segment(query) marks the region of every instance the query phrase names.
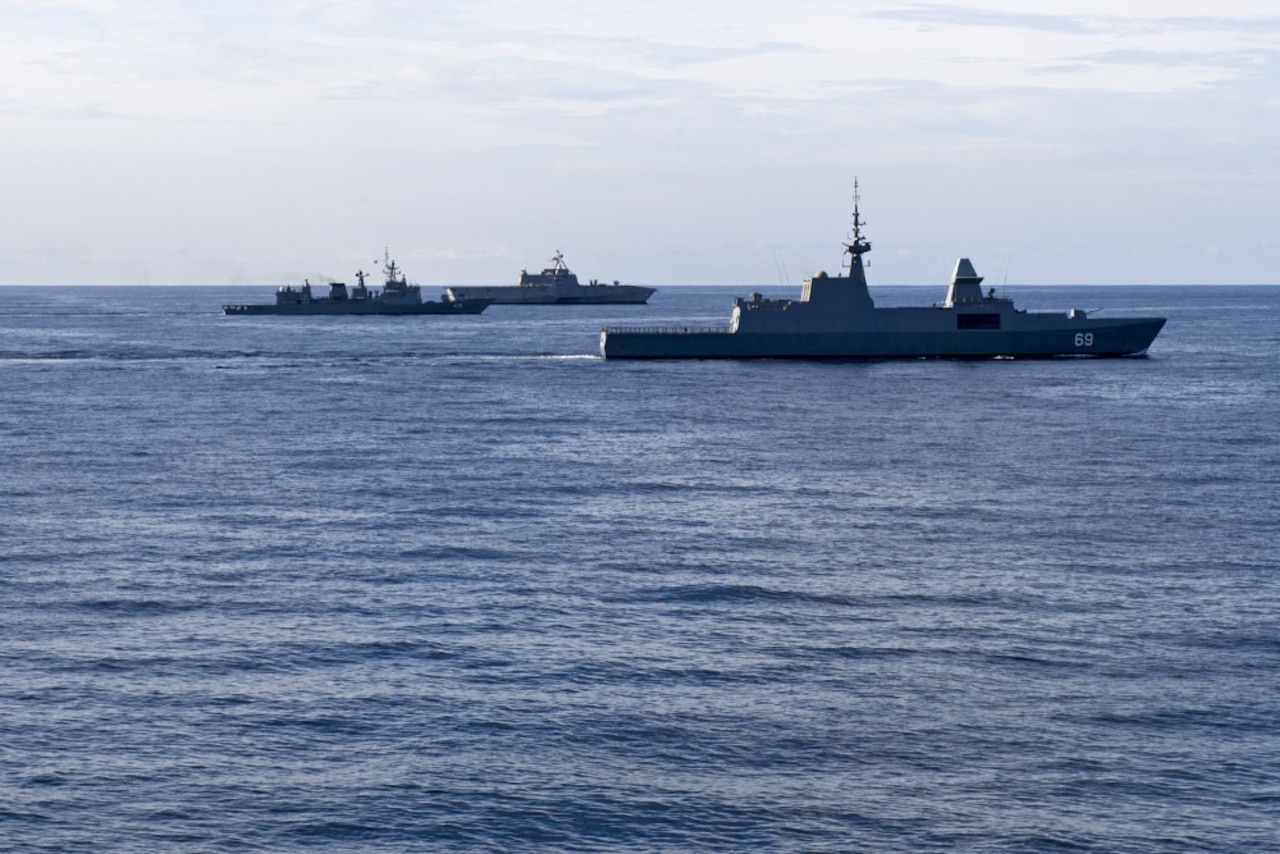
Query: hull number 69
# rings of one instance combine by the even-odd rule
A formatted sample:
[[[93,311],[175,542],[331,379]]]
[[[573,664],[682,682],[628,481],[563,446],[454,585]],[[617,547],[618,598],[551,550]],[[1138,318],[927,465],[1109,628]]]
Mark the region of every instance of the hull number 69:
[[[1074,342],[1076,347],[1091,347],[1094,343],[1094,337],[1093,333],[1084,332],[1086,333],[1078,333],[1075,335]]]

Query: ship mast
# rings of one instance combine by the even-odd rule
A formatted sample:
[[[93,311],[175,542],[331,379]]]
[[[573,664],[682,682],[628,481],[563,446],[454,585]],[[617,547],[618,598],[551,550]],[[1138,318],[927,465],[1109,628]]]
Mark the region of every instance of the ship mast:
[[[384,248],[384,272],[387,278],[388,283],[400,284],[403,280],[403,275],[397,276],[399,269],[395,261],[389,258],[389,248]]]
[[[849,243],[843,244],[846,254],[850,256],[849,267],[851,271],[855,265],[862,267],[861,256],[871,250],[871,243],[864,239],[861,232],[861,227],[866,224],[861,220],[859,211],[860,195],[858,181],[856,176],[853,197],[854,205],[852,235]]]

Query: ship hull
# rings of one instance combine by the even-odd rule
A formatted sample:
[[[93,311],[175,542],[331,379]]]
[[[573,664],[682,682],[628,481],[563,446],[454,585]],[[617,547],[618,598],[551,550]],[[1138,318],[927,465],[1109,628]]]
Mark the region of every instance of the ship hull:
[[[605,329],[601,336],[601,355],[607,359],[740,359],[761,358],[838,359],[942,358],[946,359],[1045,358],[1064,356],[1120,357],[1145,353],[1165,323],[1163,318],[1071,321],[1032,329],[924,331],[870,329],[851,331],[803,332],[751,332],[705,329]]]
[[[306,304],[293,304],[277,305],[269,304],[223,305],[223,313],[227,315],[276,315],[299,316],[444,315],[479,314],[492,302],[486,299],[467,299],[458,301],[431,301],[399,305],[357,300],[328,303],[317,301]]]
[[[575,287],[555,286],[504,286],[453,288],[445,290],[446,299],[487,299],[494,304],[517,305],[564,305],[645,304],[656,289],[630,285],[583,285]]]

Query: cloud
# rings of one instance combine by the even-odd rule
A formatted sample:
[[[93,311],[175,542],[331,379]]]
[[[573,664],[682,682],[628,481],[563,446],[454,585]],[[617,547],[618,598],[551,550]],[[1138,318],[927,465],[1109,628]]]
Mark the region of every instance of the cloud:
[[[909,4],[902,8],[873,10],[867,13],[867,17],[872,19],[929,25],[948,28],[960,27],[971,28],[1000,28],[1030,30],[1058,33],[1087,33],[1096,31],[1097,25],[1088,19],[1072,15],[1033,14],[1005,12],[969,6],[920,4]]]
[[[767,0],[610,2],[271,0],[198,4],[150,0],[31,0],[0,11],[0,173],[11,202],[0,220],[0,248],[75,243],[148,257],[150,237],[192,250],[156,264],[191,282],[212,280],[182,266],[233,256],[245,270],[326,266],[325,253],[363,258],[384,244],[432,262],[423,277],[499,282],[558,243],[590,267],[655,281],[747,279],[756,263],[742,246],[798,247],[788,266],[826,259],[847,222],[848,186],[860,171],[887,249],[878,264],[931,263],[930,232],[986,228],[1012,242],[1029,233],[1036,216],[1014,216],[1032,195],[1073,215],[1054,228],[1087,228],[1089,206],[1118,210],[1150,197],[1152,210],[1109,227],[1152,231],[1171,200],[1161,181],[1202,181],[1207,200],[1228,168],[1266,189],[1274,183],[1277,18],[1260,1],[1220,0],[1206,18],[1203,3],[1167,0],[1045,2],[1032,15],[1016,0],[914,3],[885,0],[796,0],[783,10]],[[1241,234],[1276,219],[1256,200]],[[1090,205],[1056,197],[1089,187]],[[904,266],[898,280],[934,278]],[[949,207],[960,197],[972,200],[973,211]],[[772,280],[775,248],[762,259]]]

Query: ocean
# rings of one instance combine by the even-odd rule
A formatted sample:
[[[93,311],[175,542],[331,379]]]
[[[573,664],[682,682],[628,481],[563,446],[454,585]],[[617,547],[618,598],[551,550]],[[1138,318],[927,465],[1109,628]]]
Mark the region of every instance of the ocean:
[[[1169,317],[1147,358],[963,362],[604,362],[597,354],[604,324],[725,324],[737,288],[663,287],[646,307],[492,307],[477,317],[343,318],[222,317],[221,303],[271,300],[271,287],[0,287],[0,850],[30,852],[173,851],[922,851],[1273,852],[1280,842],[1280,287],[1005,287],[1020,307]],[[944,288],[872,287],[879,305],[928,304]]]

